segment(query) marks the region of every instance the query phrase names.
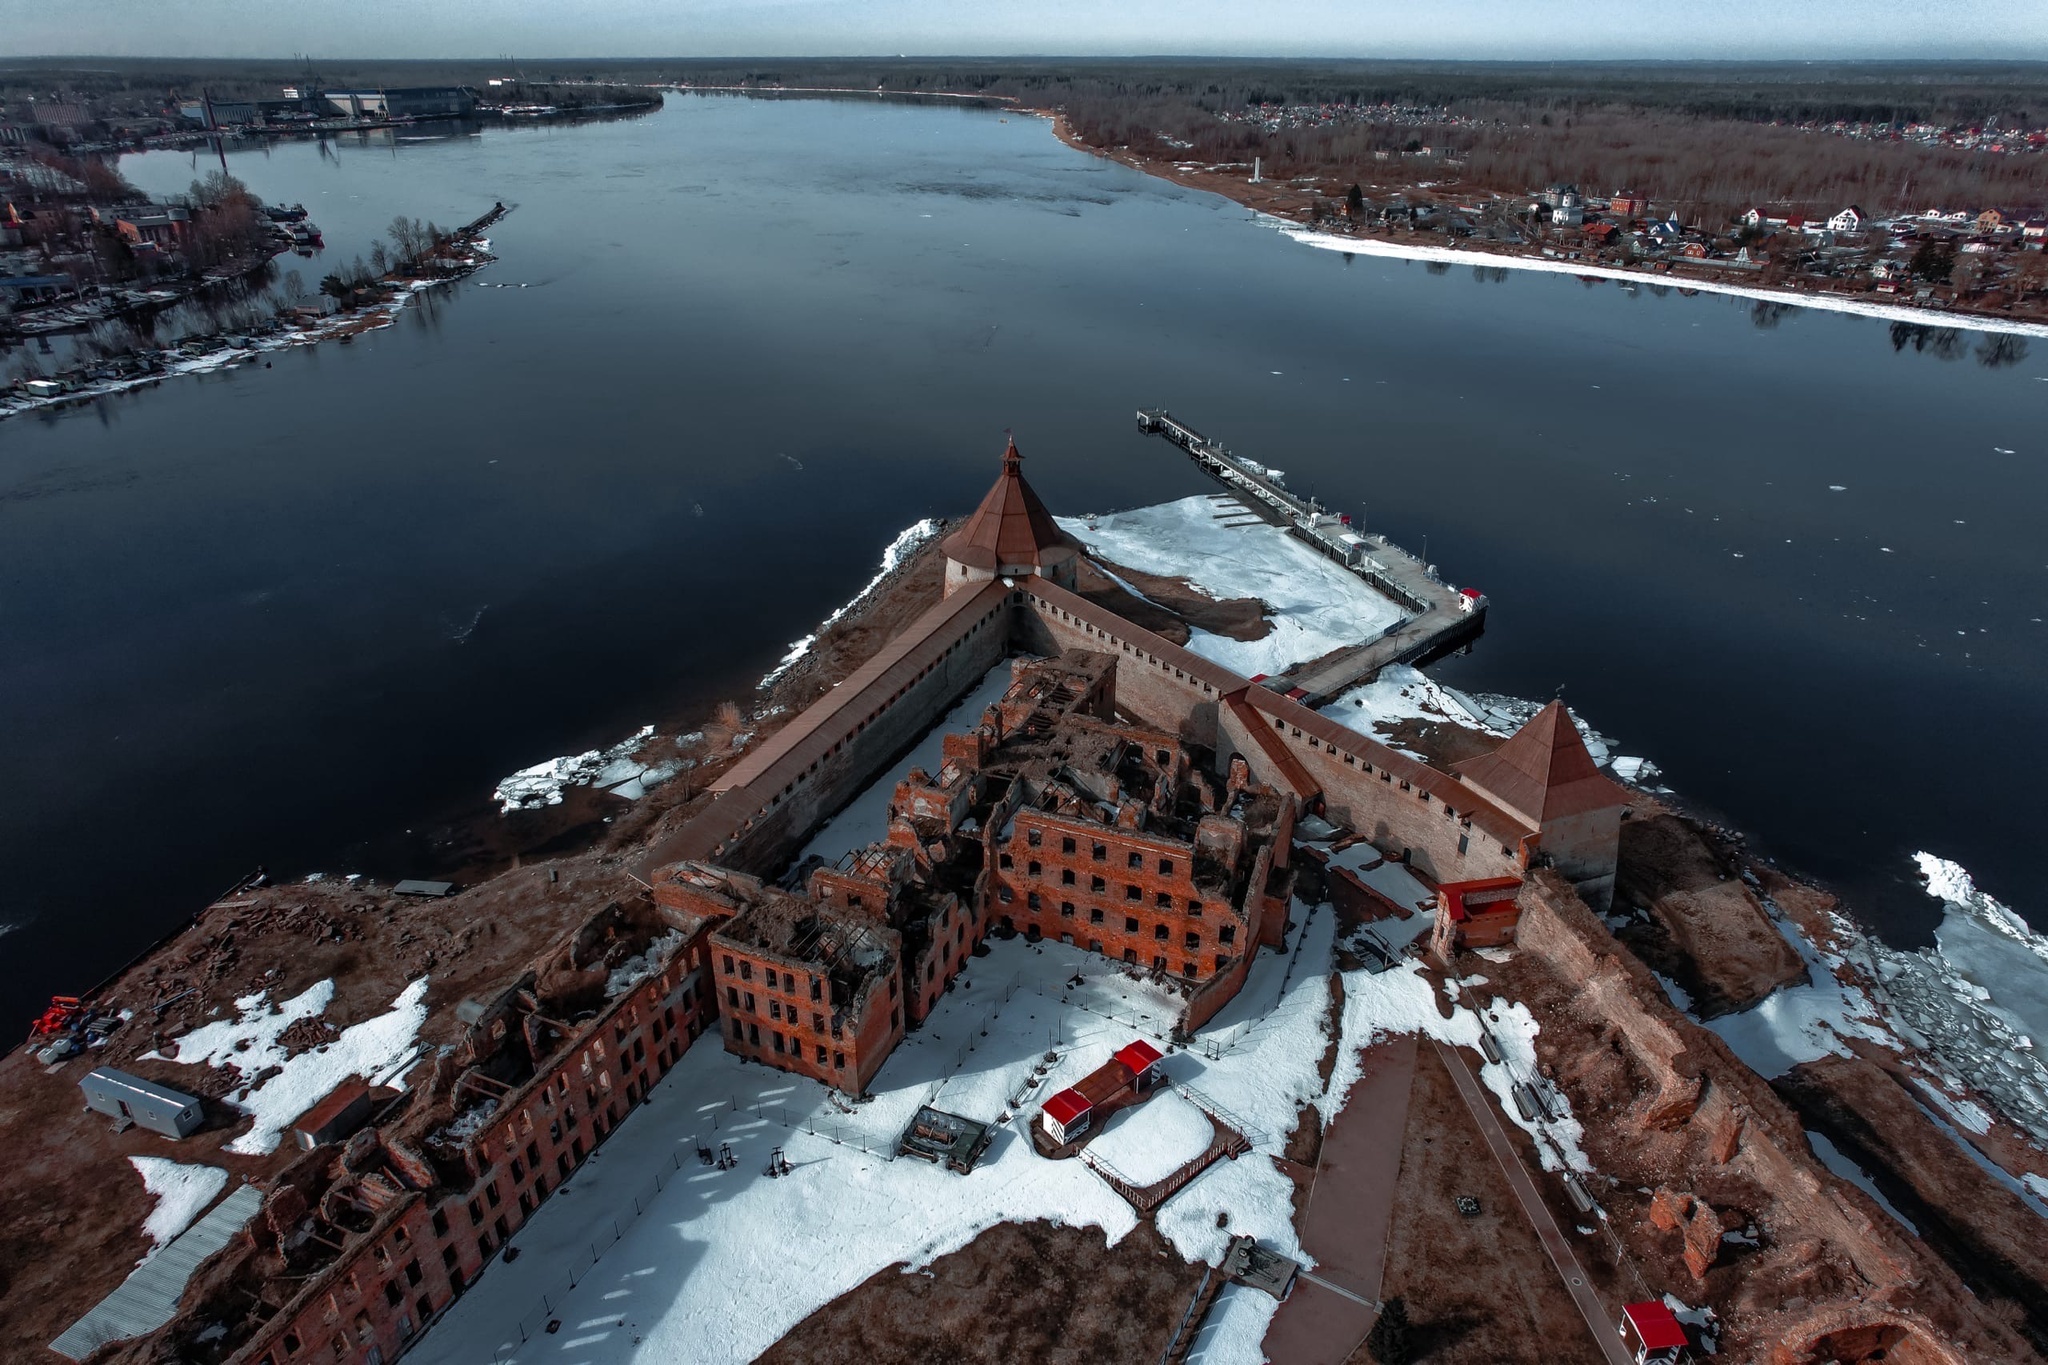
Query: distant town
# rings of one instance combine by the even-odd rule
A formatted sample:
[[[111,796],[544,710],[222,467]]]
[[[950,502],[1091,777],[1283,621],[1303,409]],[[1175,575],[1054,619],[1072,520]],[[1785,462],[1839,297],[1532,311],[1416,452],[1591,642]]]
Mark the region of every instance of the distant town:
[[[377,241],[368,256],[334,264],[310,280],[275,263],[288,255],[312,261],[326,246],[321,229],[302,205],[268,205],[224,168],[200,176],[185,195],[154,201],[121,178],[115,157],[146,148],[226,145],[276,137],[361,137],[419,124],[616,116],[659,106],[659,93],[597,85],[557,86],[490,78],[483,86],[279,86],[274,96],[84,93],[66,90],[8,101],[0,118],[0,417],[54,403],[76,401],[186,371],[239,363],[278,347],[349,335],[388,317],[411,285],[461,277],[487,261],[478,234],[504,211],[500,205],[462,229],[448,229],[396,215],[388,241]]]

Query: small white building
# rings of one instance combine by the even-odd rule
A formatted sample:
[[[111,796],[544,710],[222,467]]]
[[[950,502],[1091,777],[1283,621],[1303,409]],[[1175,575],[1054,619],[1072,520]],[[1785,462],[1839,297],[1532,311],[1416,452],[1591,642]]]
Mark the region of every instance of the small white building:
[[[1852,205],[1840,211],[1828,219],[1826,225],[1828,229],[1837,232],[1857,232],[1861,230],[1866,218],[1859,207]]]

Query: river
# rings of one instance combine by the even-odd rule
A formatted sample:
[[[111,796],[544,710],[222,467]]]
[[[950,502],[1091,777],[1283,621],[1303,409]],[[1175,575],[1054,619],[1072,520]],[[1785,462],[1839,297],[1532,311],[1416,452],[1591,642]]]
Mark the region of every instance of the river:
[[[0,803],[5,1014],[91,982],[247,870],[414,872],[404,834],[478,806],[511,770],[734,695],[871,574],[883,545],[915,518],[970,509],[1013,427],[1035,484],[1058,511],[1110,510],[1210,490],[1180,454],[1134,430],[1133,409],[1161,404],[1491,594],[1488,636],[1436,672],[1454,685],[1540,698],[1554,694],[1791,866],[1829,881],[1893,943],[1925,943],[1939,914],[1912,872],[1917,849],[1951,858],[2038,925],[2048,919],[2048,871],[2030,851],[2043,808],[2033,764],[2048,748],[2048,582],[2038,510],[2048,501],[2048,353],[1986,366],[1974,335],[1917,346],[1879,321],[1538,276],[1345,257],[1289,242],[1236,207],[1061,146],[1041,120],[957,107],[673,95],[660,113],[618,122],[229,152],[230,167],[271,202],[304,202],[329,243],[303,282],[362,252],[395,214],[461,223],[502,200],[515,210],[492,234],[501,261],[363,339],[0,426],[0,742],[11,761]],[[155,152],[122,163],[152,193],[180,191],[209,161]]]

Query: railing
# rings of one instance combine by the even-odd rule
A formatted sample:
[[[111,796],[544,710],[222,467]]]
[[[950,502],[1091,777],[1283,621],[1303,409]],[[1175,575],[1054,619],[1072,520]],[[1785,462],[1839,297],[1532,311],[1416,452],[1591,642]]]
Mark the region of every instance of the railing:
[[[1180,1344],[1185,1336],[1192,1345],[1192,1329],[1197,1330],[1200,1318],[1205,1315],[1211,1285],[1217,1273],[1216,1267],[1205,1266],[1203,1276],[1160,1358],[1159,1365],[1172,1365],[1177,1352],[1185,1355]]]
[[[1243,1138],[1246,1142],[1255,1144],[1266,1139],[1261,1131],[1248,1124],[1205,1093],[1192,1086],[1184,1084],[1176,1084],[1172,1087],[1176,1093],[1194,1105],[1219,1124]]]

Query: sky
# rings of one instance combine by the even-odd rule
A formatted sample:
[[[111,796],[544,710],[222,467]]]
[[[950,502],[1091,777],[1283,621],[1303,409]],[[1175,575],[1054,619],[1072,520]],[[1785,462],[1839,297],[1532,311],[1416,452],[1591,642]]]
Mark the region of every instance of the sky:
[[[429,0],[0,0],[0,58],[26,55],[412,57],[620,57],[854,55],[1077,55],[1200,54],[1496,59],[1745,58],[1947,58],[2048,59],[2048,3],[2030,0],[1447,0]]]

